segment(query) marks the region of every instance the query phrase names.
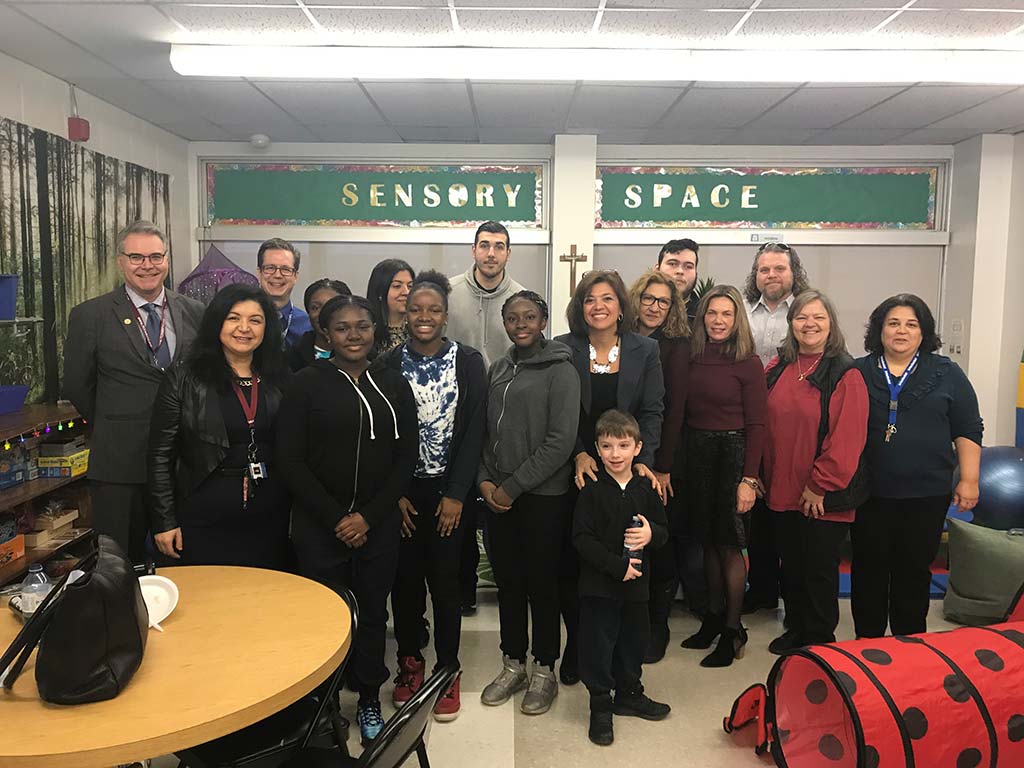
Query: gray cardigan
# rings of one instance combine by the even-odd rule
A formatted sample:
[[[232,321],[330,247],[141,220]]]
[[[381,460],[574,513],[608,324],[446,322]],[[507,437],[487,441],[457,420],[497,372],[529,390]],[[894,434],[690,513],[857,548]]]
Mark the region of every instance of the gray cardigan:
[[[559,342],[545,340],[539,353],[530,359],[515,362],[512,347],[490,367],[487,412],[487,433],[478,478],[479,482],[489,480],[503,489],[513,500],[525,492],[550,497],[567,492],[571,476],[571,462],[577,437],[580,395],[579,378],[570,362],[570,350]]]

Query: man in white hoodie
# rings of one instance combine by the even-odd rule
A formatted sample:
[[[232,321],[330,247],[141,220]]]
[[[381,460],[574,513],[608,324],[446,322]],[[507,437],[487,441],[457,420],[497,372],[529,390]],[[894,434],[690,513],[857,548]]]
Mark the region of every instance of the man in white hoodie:
[[[508,229],[500,223],[489,220],[478,227],[472,248],[473,266],[464,273],[450,278],[448,337],[477,349],[483,354],[485,363],[489,367],[492,362],[502,358],[510,343],[504,328],[501,313],[502,305],[509,296],[524,288],[509,276],[506,269],[511,251]]]

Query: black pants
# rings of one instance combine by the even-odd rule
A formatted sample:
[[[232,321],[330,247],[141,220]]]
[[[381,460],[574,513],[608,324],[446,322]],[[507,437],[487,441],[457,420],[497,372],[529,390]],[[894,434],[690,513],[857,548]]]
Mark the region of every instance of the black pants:
[[[580,596],[579,628],[580,634],[579,656],[580,676],[591,696],[607,695],[611,690],[624,693],[633,693],[640,687],[643,657],[649,640],[650,632],[647,601],[634,602],[591,596]]]
[[[858,511],[852,532],[852,584],[851,605],[857,637],[882,637],[889,625],[893,635],[907,635],[926,632],[930,595],[931,565],[936,557],[951,495],[906,499],[871,498]]]
[[[497,584],[502,652],[512,658],[525,662],[528,648],[528,605],[532,626],[533,656],[541,665],[553,667],[560,653],[559,598],[559,562],[571,509],[566,495],[554,496],[523,494],[515,500],[510,510],[499,515],[488,509],[488,520],[492,565]]]
[[[841,549],[850,524],[806,517],[799,511],[774,512],[776,523],[776,539],[780,544],[782,555],[786,617],[786,627],[806,643],[826,643],[835,641],[834,631],[839,621],[838,593],[839,589],[839,568]]]
[[[477,530],[483,525],[487,508],[473,490],[464,505],[460,526],[464,529],[462,536],[462,549],[460,557],[460,601],[462,606],[477,605],[477,587],[478,579],[477,572],[480,560]]]
[[[299,572],[304,576],[322,583],[340,593],[345,588],[351,589],[357,599],[360,615],[353,654],[347,671],[350,687],[358,690],[362,701],[379,699],[379,688],[390,676],[385,661],[385,645],[388,616],[387,597],[394,581],[399,558],[400,516],[396,508],[392,519],[371,528],[365,545],[352,550],[336,538],[333,531],[300,511],[295,513],[292,523],[292,538],[299,564]]]
[[[759,603],[768,603],[777,602],[780,596],[783,579],[781,567],[781,545],[777,540],[777,526],[776,513],[768,509],[762,498],[758,499],[751,511],[751,530],[747,548],[749,567],[748,575],[749,599]]]
[[[97,534],[104,534],[114,539],[134,563],[143,563],[146,559],[145,544],[150,525],[149,511],[146,502],[146,484],[112,483],[93,480],[90,484],[90,494],[92,505],[92,526]]]
[[[448,537],[442,537],[437,530],[438,518],[435,514],[445,486],[444,478],[413,478],[406,496],[419,514],[413,519],[416,527],[411,538],[402,538],[398,569],[391,600],[395,613],[394,625],[399,657],[409,656],[422,660],[420,644],[426,593],[428,585],[433,608],[433,637],[437,667],[458,663],[461,626],[461,605],[459,583],[459,565],[464,527],[461,523]]]
[[[558,564],[558,591],[561,616],[566,630],[565,650],[561,668],[576,671],[578,666],[580,602],[579,589],[580,568],[578,554],[572,542],[572,516],[570,512],[566,518]],[[567,504],[574,511],[578,491],[572,483],[567,495]]]

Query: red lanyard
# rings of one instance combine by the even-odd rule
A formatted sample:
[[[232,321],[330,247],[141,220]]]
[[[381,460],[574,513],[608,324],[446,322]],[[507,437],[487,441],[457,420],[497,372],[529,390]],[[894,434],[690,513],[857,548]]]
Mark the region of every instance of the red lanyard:
[[[142,318],[138,308],[132,300],[131,302],[133,310],[147,346],[150,350],[155,361],[157,352],[165,340],[166,332],[166,327],[165,323],[166,315],[167,299],[165,294],[161,307],[161,314],[159,336],[156,345],[154,346],[149,336],[146,325]]]
[[[254,427],[258,406],[258,391],[259,379],[253,375],[249,401],[247,401],[238,383],[233,381],[232,384],[233,388],[242,408],[251,431]]]

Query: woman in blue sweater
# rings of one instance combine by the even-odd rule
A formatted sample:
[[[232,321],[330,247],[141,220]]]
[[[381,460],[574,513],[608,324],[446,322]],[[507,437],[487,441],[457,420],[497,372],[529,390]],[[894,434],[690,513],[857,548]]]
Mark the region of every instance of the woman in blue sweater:
[[[913,294],[900,294],[886,299],[871,314],[865,336],[866,355],[857,361],[868,388],[870,404],[865,458],[871,482],[871,498],[858,510],[852,530],[853,559],[851,604],[857,637],[879,637],[885,634],[887,623],[894,636],[925,632],[929,604],[930,566],[937,553],[946,514],[951,502],[961,510],[971,510],[977,502],[983,424],[974,390],[960,366],[936,352],[941,344],[932,314],[923,300]],[[959,481],[953,489],[953,472],[959,466]]]

